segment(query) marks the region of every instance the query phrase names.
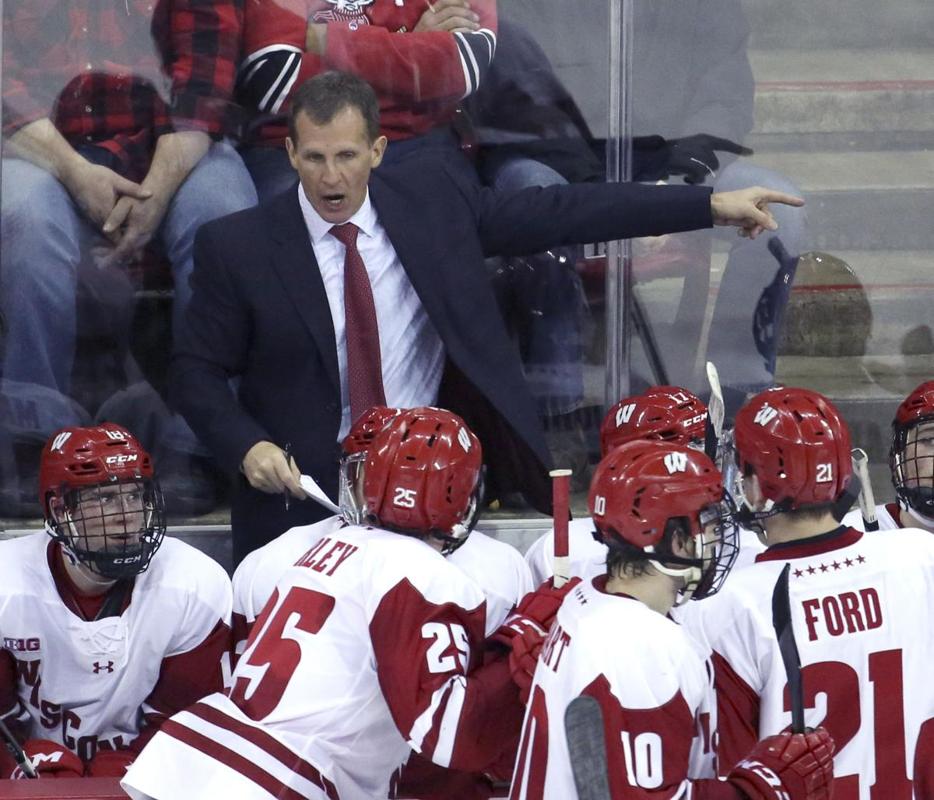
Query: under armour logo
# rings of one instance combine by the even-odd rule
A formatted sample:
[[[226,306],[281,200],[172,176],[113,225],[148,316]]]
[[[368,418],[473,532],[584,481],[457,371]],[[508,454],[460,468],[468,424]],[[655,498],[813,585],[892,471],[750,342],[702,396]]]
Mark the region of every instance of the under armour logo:
[[[114,673],[114,662],[112,661],[105,662],[107,663],[94,662],[93,666],[93,670],[94,674],[98,674],[105,670],[108,673]]]

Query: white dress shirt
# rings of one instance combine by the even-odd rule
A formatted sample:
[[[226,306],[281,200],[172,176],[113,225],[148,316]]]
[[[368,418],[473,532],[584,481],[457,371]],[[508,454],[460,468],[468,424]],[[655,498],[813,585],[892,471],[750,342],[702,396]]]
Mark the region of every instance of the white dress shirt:
[[[436,404],[444,361],[444,347],[380,222],[367,193],[361,208],[348,220],[359,228],[357,247],[365,266],[371,284],[379,332],[383,384],[387,405],[402,408]],[[334,225],[324,220],[314,209],[299,183],[298,192],[300,205],[326,291],[336,340],[341,389],[342,416],[338,439],[343,440],[352,424],[348,389],[344,299],[344,270],[345,248],[329,231]]]

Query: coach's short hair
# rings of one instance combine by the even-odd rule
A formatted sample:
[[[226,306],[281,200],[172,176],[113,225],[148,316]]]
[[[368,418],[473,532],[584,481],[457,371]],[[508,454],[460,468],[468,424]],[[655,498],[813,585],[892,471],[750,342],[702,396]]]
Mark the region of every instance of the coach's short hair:
[[[339,112],[348,107],[357,109],[364,118],[368,138],[371,143],[379,136],[380,126],[378,102],[374,90],[367,82],[355,75],[339,71],[328,71],[317,75],[303,83],[292,97],[288,124],[289,134],[293,142],[297,144],[296,121],[298,114],[305,112],[316,125],[328,124]]]

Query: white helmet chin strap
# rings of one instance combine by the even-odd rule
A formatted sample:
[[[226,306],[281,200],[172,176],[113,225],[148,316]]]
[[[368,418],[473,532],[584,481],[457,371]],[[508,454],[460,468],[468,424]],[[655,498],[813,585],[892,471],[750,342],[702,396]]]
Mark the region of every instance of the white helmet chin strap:
[[[680,589],[674,605],[679,606],[691,599],[692,595],[702,579],[704,573],[702,567],[694,565],[674,568],[664,565],[655,559],[650,559],[649,563],[664,575],[675,578],[682,578],[685,582],[684,586]],[[703,530],[696,537],[692,537],[695,549],[695,555],[699,545],[701,554],[705,551],[705,540]],[[648,546],[643,549],[648,553],[655,554],[654,546]]]

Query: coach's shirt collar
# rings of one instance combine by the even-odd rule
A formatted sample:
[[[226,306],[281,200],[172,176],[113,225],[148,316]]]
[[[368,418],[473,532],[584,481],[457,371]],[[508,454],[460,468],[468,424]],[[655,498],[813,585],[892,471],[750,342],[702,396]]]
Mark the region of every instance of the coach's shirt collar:
[[[314,244],[319,244],[330,231],[334,224],[323,219],[314,208],[308,199],[300,183],[298,184],[298,192],[300,207],[310,235]],[[377,219],[376,211],[370,200],[368,188],[364,201],[360,208],[347,222],[351,222],[359,228],[362,234],[372,238],[376,233]]]

